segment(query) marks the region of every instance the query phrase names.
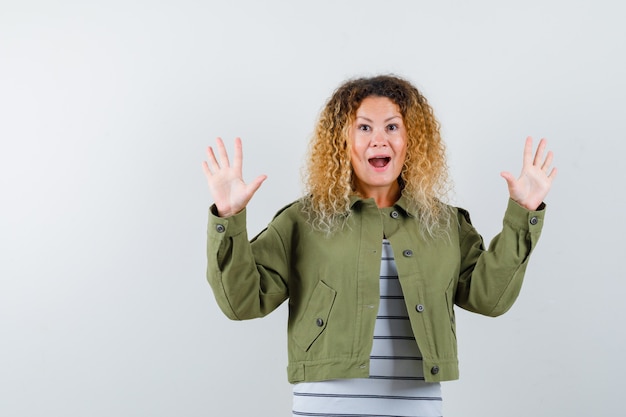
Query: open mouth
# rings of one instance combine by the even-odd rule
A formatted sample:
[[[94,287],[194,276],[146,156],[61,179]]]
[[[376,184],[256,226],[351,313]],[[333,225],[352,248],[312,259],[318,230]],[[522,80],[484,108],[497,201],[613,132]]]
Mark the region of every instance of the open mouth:
[[[389,157],[376,157],[368,159],[369,164],[376,168],[384,168],[390,162],[391,158]]]

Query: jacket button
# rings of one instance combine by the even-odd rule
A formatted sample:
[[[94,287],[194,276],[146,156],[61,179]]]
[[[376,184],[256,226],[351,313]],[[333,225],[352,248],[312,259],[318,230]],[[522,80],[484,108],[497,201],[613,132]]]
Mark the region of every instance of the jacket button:
[[[530,218],[530,224],[532,225],[536,225],[538,222],[538,218],[535,216],[534,216]]]
[[[391,212],[390,215],[392,218],[397,219],[399,217],[399,213],[395,210]]]
[[[403,251],[403,255],[406,257],[412,257],[413,255],[413,251],[409,249]]]
[[[219,224],[215,226],[217,233],[221,233],[225,232],[226,229],[224,225],[220,224]]]
[[[422,304],[418,304],[417,306],[416,304],[416,311],[421,313],[422,312],[424,311],[424,306]]]
[[[435,375],[439,373],[439,367],[435,365],[431,369],[431,374]]]
[[[323,319],[319,318],[316,319],[316,324],[318,327],[322,327],[324,324],[324,323]]]

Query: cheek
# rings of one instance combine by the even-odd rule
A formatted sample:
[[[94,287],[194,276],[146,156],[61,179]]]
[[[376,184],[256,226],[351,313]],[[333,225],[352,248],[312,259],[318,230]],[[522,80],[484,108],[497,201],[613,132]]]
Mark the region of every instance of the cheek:
[[[350,158],[350,162],[353,168],[354,167],[358,164],[358,163],[360,159],[357,151],[354,146],[351,146],[350,149],[349,154]]]
[[[407,141],[402,139],[395,142],[394,150],[397,155],[405,156],[407,151]]]
[[[401,166],[405,164],[404,163],[406,159],[407,149],[406,145],[402,146],[401,146],[396,153],[398,161],[399,162]]]
[[[362,156],[364,152],[364,147],[361,140],[360,142],[358,138],[359,137],[351,139],[350,154],[352,160],[358,160],[362,159]]]

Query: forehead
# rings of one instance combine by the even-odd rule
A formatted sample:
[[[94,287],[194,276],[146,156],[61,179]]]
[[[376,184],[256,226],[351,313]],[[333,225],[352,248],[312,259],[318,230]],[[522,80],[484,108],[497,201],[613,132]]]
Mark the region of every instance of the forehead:
[[[393,101],[387,97],[375,96],[369,96],[362,100],[356,111],[355,117],[373,116],[396,117],[402,117],[399,106]]]

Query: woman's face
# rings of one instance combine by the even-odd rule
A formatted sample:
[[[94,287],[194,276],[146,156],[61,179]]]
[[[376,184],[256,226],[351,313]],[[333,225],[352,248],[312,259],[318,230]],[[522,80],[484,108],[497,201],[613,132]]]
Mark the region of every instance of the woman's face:
[[[356,116],[350,131],[349,138],[351,146],[351,162],[355,177],[356,190],[362,197],[378,199],[381,195],[398,199],[400,189],[397,180],[401,173],[406,156],[407,140],[407,134],[403,119],[398,107],[393,101],[385,97],[371,96],[364,99],[356,112]]]

